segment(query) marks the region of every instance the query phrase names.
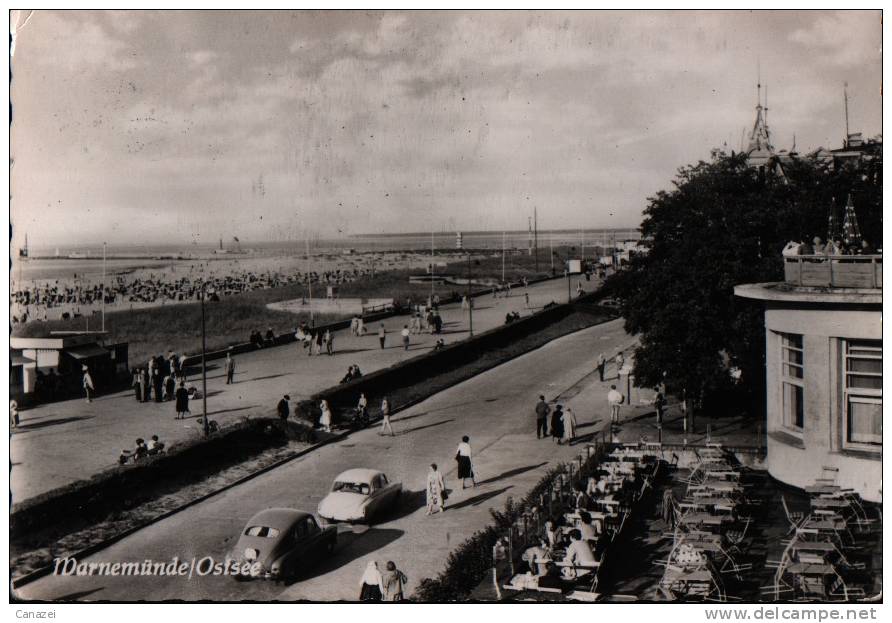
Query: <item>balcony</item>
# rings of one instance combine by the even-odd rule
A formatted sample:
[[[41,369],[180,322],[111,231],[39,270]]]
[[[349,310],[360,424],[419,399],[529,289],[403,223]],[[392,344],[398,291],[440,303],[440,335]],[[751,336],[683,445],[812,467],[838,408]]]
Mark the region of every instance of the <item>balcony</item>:
[[[815,287],[877,289],[882,289],[882,255],[801,255],[784,257],[785,282],[790,285],[804,287]]]

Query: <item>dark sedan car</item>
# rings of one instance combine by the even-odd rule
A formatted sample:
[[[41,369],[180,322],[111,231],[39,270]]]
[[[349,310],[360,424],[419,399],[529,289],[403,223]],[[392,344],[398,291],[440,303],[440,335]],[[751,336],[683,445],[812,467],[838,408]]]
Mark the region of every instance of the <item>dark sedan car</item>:
[[[257,513],[247,522],[231,554],[231,558],[240,563],[259,563],[259,571],[251,576],[283,580],[293,579],[299,570],[307,568],[330,554],[334,549],[337,537],[336,526],[320,527],[311,513],[287,508],[270,508]]]

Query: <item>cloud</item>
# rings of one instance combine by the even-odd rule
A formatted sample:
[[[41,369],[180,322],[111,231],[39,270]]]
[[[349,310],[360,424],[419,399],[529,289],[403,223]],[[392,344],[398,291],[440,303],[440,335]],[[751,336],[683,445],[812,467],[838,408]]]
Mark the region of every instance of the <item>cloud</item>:
[[[172,226],[168,237],[176,238],[178,218],[210,231],[220,223],[239,223],[260,238],[298,213],[305,227],[331,233],[335,227],[356,232],[422,230],[448,222],[459,228],[523,226],[533,204],[540,207],[552,226],[635,226],[649,196],[669,185],[678,167],[708,156],[710,148],[726,143],[736,148],[742,127],[752,124],[757,63],[771,89],[771,121],[778,146],[788,146],[796,132],[799,149],[839,141],[841,83],[848,80],[852,123],[869,135],[881,130],[879,62],[851,63],[878,44],[867,19],[827,13],[769,12],[306,12],[129,12],[115,15],[38,13],[22,37],[14,68],[13,217],[27,212],[44,239],[69,236],[80,212],[118,224],[121,237],[128,231],[128,214],[142,214],[146,232]],[[841,43],[865,34],[859,52],[823,41],[835,27]],[[267,193],[251,193],[262,174]]]
[[[100,20],[75,13],[61,13],[49,11],[40,11],[32,17],[34,28],[20,34],[20,45],[27,43],[29,53],[35,55],[39,62],[46,66],[63,69],[73,73],[85,70],[100,71],[126,71],[135,68],[138,63],[133,48],[124,41],[111,34],[100,24]]]
[[[882,11],[851,11],[847,10],[826,14],[818,14],[809,27],[796,29],[790,35],[790,40],[804,46],[822,62],[844,67],[849,67],[865,64],[875,65],[881,61],[882,49]]]

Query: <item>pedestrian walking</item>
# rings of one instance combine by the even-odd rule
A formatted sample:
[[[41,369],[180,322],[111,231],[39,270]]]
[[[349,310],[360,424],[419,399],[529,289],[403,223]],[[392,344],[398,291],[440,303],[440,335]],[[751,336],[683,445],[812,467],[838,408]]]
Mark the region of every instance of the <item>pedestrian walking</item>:
[[[176,419],[184,419],[189,412],[189,394],[185,387],[185,383],[181,379],[175,393],[175,403]]]
[[[226,358],[224,363],[224,367],[226,376],[226,384],[233,384],[234,380],[235,364],[234,359],[231,355],[231,352],[227,352]]]
[[[95,388],[88,368],[85,364],[82,368],[83,374],[82,383],[85,393],[86,398],[86,402],[89,403],[92,401],[92,396]]]
[[[382,600],[383,590],[382,575],[379,569],[377,561],[370,561],[367,566],[360,581],[360,593],[359,600],[366,602],[376,602]]]
[[[654,405],[656,410],[657,418],[657,423],[662,425],[666,404],[666,400],[662,392],[657,389],[657,393],[654,399]]]
[[[611,422],[615,424],[619,422],[620,406],[625,400],[624,396],[617,390],[616,385],[611,385],[611,388],[607,396],[611,411]]]
[[[172,374],[165,377],[164,383],[165,399],[167,401],[174,399],[176,385],[175,378]]]
[[[150,387],[149,383],[148,374],[145,368],[140,368],[140,380],[141,402],[147,402],[150,398]]]
[[[562,439],[567,445],[571,445],[574,442],[576,435],[577,420],[575,414],[571,408],[567,407],[563,414],[562,422],[563,430],[563,435]]]
[[[330,406],[327,400],[323,399],[320,404],[321,414],[319,422],[321,428],[324,432],[331,433],[332,414]]]
[[[622,352],[619,352],[615,358],[615,362],[617,370],[617,378],[619,378],[623,367],[625,363],[625,359]]]
[[[604,377],[606,365],[606,359],[603,353],[600,353],[598,357],[597,364],[597,368],[599,375],[600,380],[602,383],[605,379]]]
[[[386,602],[394,602],[403,601],[404,597],[403,593],[404,587],[408,580],[406,575],[398,569],[393,561],[386,562],[386,571],[382,573],[382,600]]]
[[[140,381],[140,375],[138,370],[135,368],[131,370],[132,378],[132,387],[134,390],[135,398],[137,402],[142,402],[142,391]]]
[[[12,429],[17,428],[20,422],[18,407],[17,401],[11,399],[10,404],[10,426]]]
[[[390,405],[387,397],[385,396],[382,400],[381,406],[382,420],[382,425],[378,434],[381,435],[385,434],[385,431],[389,430],[391,436],[395,436],[390,419]]]
[[[530,309],[530,301],[529,292],[525,292],[524,296],[525,298],[525,302],[526,308]]]
[[[558,404],[555,408],[551,415],[551,435],[554,441],[559,445],[561,445],[564,433],[562,405]]]
[[[457,448],[455,459],[458,465],[458,478],[462,479],[462,488],[466,489],[466,480],[471,479],[474,487],[477,486],[472,464],[472,453],[468,436],[463,436],[461,442]]]
[[[154,398],[154,402],[162,402],[163,398],[163,378],[159,366],[156,365],[153,369],[152,386],[153,384]]]
[[[326,329],[324,337],[324,342],[327,354],[330,356],[333,355],[333,336],[332,332],[328,329]]]
[[[547,418],[550,412],[550,408],[547,403],[544,395],[539,395],[539,401],[535,406],[536,422],[536,426],[537,438],[547,437],[548,433]]]
[[[405,352],[408,351],[410,342],[410,333],[408,325],[404,325],[404,327],[401,333]]]
[[[381,349],[385,348],[386,335],[386,331],[385,327],[383,323],[381,323],[378,330],[378,337]]]
[[[290,396],[286,394],[277,404],[277,413],[279,418],[284,421],[287,420],[290,414]]]
[[[351,335],[355,337],[358,336],[358,317],[354,315],[351,319],[350,329]]]
[[[366,330],[363,317],[359,317],[358,319],[357,326],[357,333],[360,337],[366,334]]]
[[[446,491],[445,482],[442,473],[438,471],[438,465],[432,462],[428,475],[426,492],[427,516],[437,512],[443,512],[445,508]]]

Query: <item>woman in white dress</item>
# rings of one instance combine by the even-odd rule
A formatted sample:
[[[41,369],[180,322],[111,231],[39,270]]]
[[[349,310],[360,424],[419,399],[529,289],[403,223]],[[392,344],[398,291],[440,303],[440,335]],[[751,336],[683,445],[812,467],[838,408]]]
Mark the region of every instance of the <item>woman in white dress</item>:
[[[436,464],[431,464],[429,473],[428,474],[426,492],[427,516],[437,512],[443,512],[445,509],[445,482],[441,472],[439,472]]]
[[[329,404],[327,400],[322,400],[320,404],[321,412],[321,416],[319,421],[321,429],[326,432],[331,432],[332,415]]]
[[[575,414],[570,407],[567,407],[562,416],[563,424],[563,441],[568,444],[568,445],[574,441],[576,434],[577,420]]]

